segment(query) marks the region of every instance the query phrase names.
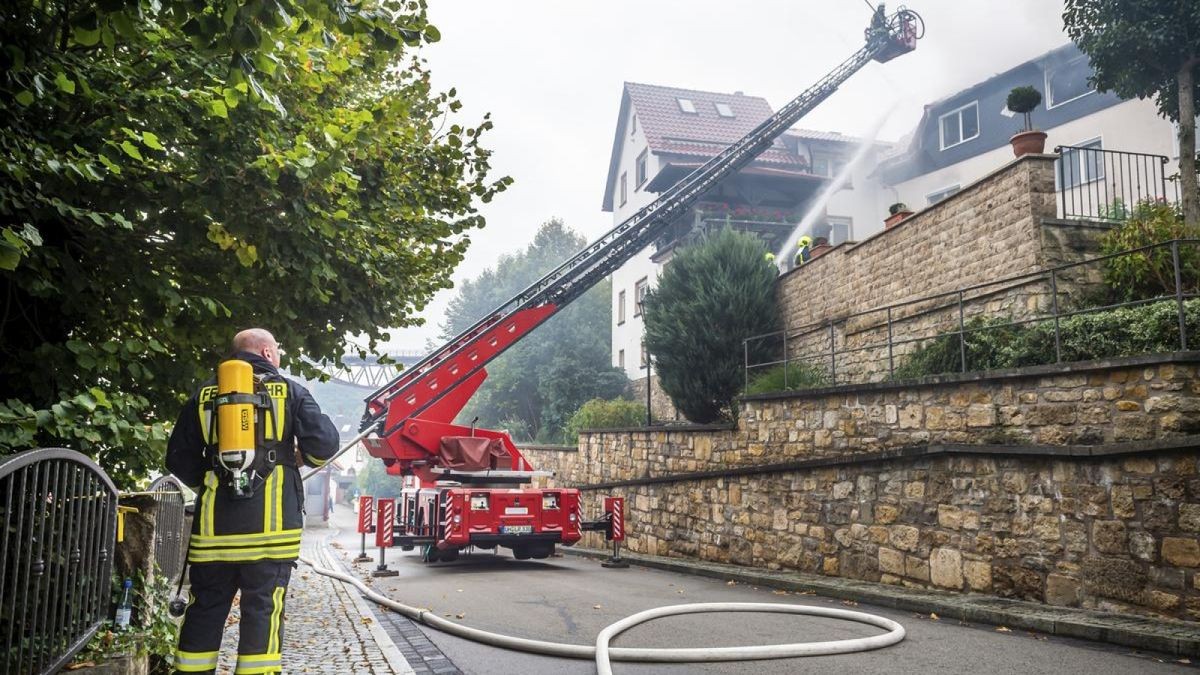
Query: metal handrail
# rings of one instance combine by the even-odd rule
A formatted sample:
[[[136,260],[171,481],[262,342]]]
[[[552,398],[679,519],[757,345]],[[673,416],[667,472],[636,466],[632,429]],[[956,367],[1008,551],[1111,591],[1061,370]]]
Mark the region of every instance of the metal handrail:
[[[1060,320],[1074,316],[1175,300],[1179,319],[1180,350],[1186,350],[1189,344],[1183,302],[1200,296],[1196,293],[1185,292],[1179,252],[1180,245],[1200,245],[1200,239],[1175,239],[1053,267],[871,308],[806,325],[794,330],[777,331],[751,336],[743,340],[744,380],[748,389],[751,370],[781,365],[785,367],[785,388],[788,363],[827,359],[835,384],[837,373],[837,356],[884,349],[888,351],[888,378],[893,379],[896,370],[894,354],[896,347],[954,335],[959,336],[961,369],[967,371],[966,344],[965,337],[972,333],[1002,328],[1050,321],[1054,321],[1055,362],[1062,362],[1062,353]],[[1152,250],[1170,248],[1175,288],[1173,293],[1106,305],[1067,310],[1059,306],[1058,280],[1064,271],[1091,265]],[[1052,308],[1049,314],[974,327],[966,326],[965,305],[969,302],[993,295],[997,291],[969,296],[972,292],[999,287],[1001,292],[1019,288],[1031,281],[1049,281]],[[813,335],[819,331],[829,331],[829,349],[803,357],[792,357],[785,348],[782,358],[750,363],[751,343],[771,339],[780,340],[785,344]],[[837,349],[835,325],[845,325],[853,319],[882,313],[886,315],[887,340]],[[957,330],[912,337],[898,337],[894,335],[894,324],[928,313],[952,310],[957,305]],[[896,310],[948,298],[956,300],[936,308],[897,317]],[[877,329],[886,322],[880,320],[873,329]]]
[[[177,579],[183,570],[188,535],[185,499],[183,493],[183,485],[173,476],[167,475],[154,480],[148,489],[157,503],[154,526],[154,560],[160,575],[169,580]]]
[[[6,611],[0,626],[4,649],[1,671],[15,673],[55,673],[89,642],[107,616],[111,600],[111,573],[116,529],[117,489],[105,472],[88,457],[65,448],[27,450],[0,461],[0,505],[5,525],[0,541],[0,606]]]

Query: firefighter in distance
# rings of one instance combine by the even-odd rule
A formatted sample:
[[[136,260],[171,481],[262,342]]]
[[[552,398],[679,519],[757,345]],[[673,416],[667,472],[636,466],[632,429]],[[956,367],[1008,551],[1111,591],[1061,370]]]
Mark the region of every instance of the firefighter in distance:
[[[232,357],[219,366],[217,378],[203,383],[183,407],[168,444],[167,469],[197,493],[188,553],[190,592],[175,659],[176,673],[213,673],[216,668],[225,624],[235,593],[241,591],[240,636],[235,674],[281,673],[284,607],[287,585],[299,554],[303,515],[304,489],[299,470],[301,465],[322,467],[337,450],[337,430],[306,388],[279,374],[279,345],[267,330],[250,328],[234,336]]]

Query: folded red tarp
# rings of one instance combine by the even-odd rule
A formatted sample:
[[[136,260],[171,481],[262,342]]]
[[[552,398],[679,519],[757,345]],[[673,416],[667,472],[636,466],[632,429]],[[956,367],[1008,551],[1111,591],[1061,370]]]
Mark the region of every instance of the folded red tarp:
[[[451,469],[463,471],[479,471],[497,468],[499,459],[507,456],[502,443],[499,439],[494,439],[479,437],[442,437],[440,445],[440,457],[442,465]]]

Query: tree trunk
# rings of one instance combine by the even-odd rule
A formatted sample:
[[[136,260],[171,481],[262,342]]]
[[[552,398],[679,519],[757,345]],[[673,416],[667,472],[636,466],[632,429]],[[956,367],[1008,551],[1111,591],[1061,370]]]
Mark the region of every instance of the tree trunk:
[[[1200,188],[1198,184],[1196,170],[1196,117],[1194,91],[1193,69],[1200,59],[1194,58],[1186,62],[1178,73],[1179,138],[1180,156],[1179,162],[1183,212],[1186,225],[1195,228],[1200,228]]]

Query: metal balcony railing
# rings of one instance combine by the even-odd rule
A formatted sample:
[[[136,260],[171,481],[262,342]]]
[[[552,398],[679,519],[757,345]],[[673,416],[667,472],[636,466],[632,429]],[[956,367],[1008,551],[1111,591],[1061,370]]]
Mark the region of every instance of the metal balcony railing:
[[[1057,146],[1054,151],[1061,156],[1055,165],[1056,175],[1056,188],[1060,197],[1059,214],[1062,218],[1120,222],[1126,220],[1139,203],[1147,201],[1161,201],[1177,205],[1181,197],[1179,182],[1176,176],[1168,175],[1168,158],[1160,155],[1110,150],[1092,146]]]
[[[109,612],[111,597],[111,572],[116,523],[117,491],[108,476],[86,456],[70,450],[54,448],[25,451],[0,461],[0,508],[4,524],[0,549],[0,634],[4,647],[2,673],[56,673],[89,641]]]
[[[766,369],[783,367],[783,390],[794,388],[789,366],[803,367],[829,384],[867,383],[895,379],[898,365],[917,348],[944,337],[958,350],[957,372],[988,369],[968,359],[968,340],[973,334],[1041,323],[1052,324],[1053,354],[1048,363],[1064,362],[1061,322],[1068,317],[1170,301],[1178,321],[1176,349],[1183,351],[1200,346],[1200,337],[1188,333],[1184,302],[1200,296],[1200,239],[1177,239],[1126,251],[856,312],[836,319],[809,324],[798,329],[752,336],[743,341],[745,386]],[[1102,281],[1111,260],[1141,256],[1159,276],[1162,287],[1173,287],[1172,293],[1159,293],[1121,302],[1086,302],[1105,286]],[[969,319],[990,319],[984,326],[970,326]]]

